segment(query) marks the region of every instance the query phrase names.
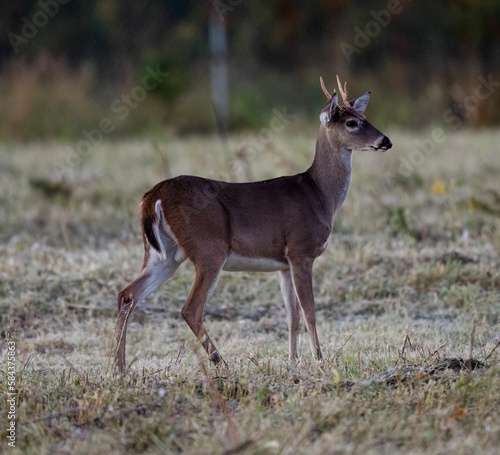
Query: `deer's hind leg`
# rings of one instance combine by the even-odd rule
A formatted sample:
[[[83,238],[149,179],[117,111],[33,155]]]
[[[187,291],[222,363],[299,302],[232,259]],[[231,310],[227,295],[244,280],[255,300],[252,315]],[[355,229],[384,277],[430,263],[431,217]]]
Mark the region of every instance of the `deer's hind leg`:
[[[123,372],[125,365],[125,353],[127,325],[130,317],[137,305],[151,294],[164,282],[170,278],[175,272],[184,259],[183,255],[179,253],[179,249],[175,241],[171,238],[166,236],[162,236],[161,240],[165,250],[161,254],[149,245],[146,245],[146,249],[143,267],[138,276],[117,295],[117,309],[118,317],[116,329],[116,341],[115,364],[119,371]]]

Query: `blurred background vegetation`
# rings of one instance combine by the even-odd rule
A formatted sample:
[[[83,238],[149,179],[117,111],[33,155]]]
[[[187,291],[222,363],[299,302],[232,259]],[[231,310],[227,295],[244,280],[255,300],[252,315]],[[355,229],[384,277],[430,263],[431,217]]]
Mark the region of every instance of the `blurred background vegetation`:
[[[444,122],[446,113],[457,121],[452,124],[482,127],[500,124],[500,88],[494,85],[484,100],[469,99],[469,108],[464,101],[475,94],[481,77],[491,81],[500,81],[500,2],[496,0],[383,0],[379,1],[343,0],[145,0],[20,0],[0,3],[0,140],[21,140],[81,137],[83,130],[97,127],[103,118],[112,118],[115,127],[111,135],[161,134],[166,131],[180,134],[215,132],[216,124],[210,92],[209,18],[215,14],[223,22],[227,33],[230,104],[229,127],[233,130],[257,128],[268,124],[274,107],[285,108],[304,124],[317,123],[317,115],[324,101],[317,78],[322,75],[332,91],[335,73],[348,80],[352,96],[370,89],[374,100],[367,115],[381,127],[394,126],[414,129]],[[110,107],[142,82],[147,67],[158,66],[169,75],[120,121]]]

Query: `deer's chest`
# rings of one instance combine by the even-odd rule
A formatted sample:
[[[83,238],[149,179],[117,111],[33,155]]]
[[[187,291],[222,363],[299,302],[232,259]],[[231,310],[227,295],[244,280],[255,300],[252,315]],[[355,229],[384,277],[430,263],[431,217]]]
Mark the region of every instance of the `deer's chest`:
[[[352,156],[352,152],[346,150],[342,150],[339,157],[339,165],[337,169],[337,173],[336,177],[334,193],[335,193],[335,205],[336,209],[340,208],[344,202],[347,196],[350,187],[351,179]]]
[[[344,180],[339,183],[337,197],[335,202],[336,208],[336,209],[340,208],[343,204],[347,196],[350,187],[351,179],[350,172],[349,174]]]

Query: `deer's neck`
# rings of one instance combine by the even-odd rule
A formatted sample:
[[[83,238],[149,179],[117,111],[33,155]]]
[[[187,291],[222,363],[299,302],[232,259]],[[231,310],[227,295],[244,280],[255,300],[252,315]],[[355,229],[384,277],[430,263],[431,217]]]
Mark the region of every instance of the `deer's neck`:
[[[321,126],[316,145],[316,150],[314,160],[307,172],[317,185],[328,201],[332,211],[332,216],[337,209],[342,205],[347,195],[349,189],[351,176],[352,151],[347,149],[343,149],[331,143],[326,133],[325,128]]]

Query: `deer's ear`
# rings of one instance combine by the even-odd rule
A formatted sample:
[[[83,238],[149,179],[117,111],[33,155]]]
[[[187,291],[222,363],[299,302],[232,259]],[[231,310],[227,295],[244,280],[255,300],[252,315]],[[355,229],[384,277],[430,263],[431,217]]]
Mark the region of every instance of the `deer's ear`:
[[[330,121],[338,107],[338,97],[336,93],[334,93],[328,106],[321,112],[320,116],[320,120],[323,125],[325,125]]]
[[[363,114],[367,107],[368,103],[370,99],[371,93],[372,92],[368,91],[367,92],[349,103],[353,106],[353,107],[358,113]]]

